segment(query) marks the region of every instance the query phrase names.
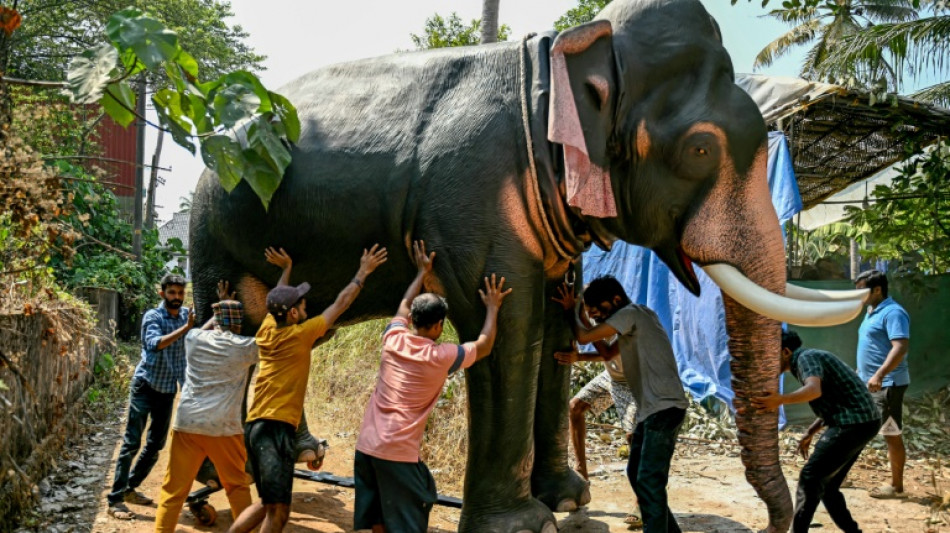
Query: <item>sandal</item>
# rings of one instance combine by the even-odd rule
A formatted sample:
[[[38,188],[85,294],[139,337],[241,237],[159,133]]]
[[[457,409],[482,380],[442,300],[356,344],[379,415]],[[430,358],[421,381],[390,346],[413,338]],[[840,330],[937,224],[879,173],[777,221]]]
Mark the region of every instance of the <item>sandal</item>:
[[[643,523],[641,518],[637,514],[631,513],[624,518],[624,523],[628,525],[628,530],[634,530],[643,528]]]
[[[108,505],[107,513],[114,518],[118,520],[124,520],[126,521],[135,519],[135,514],[122,502],[121,502]]]
[[[885,485],[873,489],[868,493],[872,498],[881,499],[904,499],[908,497],[905,491],[898,492],[893,486]]]

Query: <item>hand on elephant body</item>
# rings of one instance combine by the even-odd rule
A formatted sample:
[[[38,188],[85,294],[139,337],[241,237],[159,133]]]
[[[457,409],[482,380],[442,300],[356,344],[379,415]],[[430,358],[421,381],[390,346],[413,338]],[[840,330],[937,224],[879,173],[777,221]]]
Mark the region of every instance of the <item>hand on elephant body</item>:
[[[422,240],[413,241],[413,249],[414,261],[420,274],[431,274],[434,258],[436,254],[434,251],[428,254],[426,253],[425,242]]]
[[[235,292],[230,290],[229,282],[226,280],[219,280],[217,284],[217,295],[219,301],[226,300],[235,300]]]
[[[360,267],[356,277],[361,284],[368,275],[374,271],[379,266],[387,261],[387,248],[381,247],[376,243],[368,250],[364,248],[360,263]]]
[[[268,262],[277,266],[283,269],[289,268],[292,264],[292,260],[288,253],[282,248],[276,249],[273,247],[268,247],[265,251],[265,257]]]
[[[752,397],[750,400],[753,405],[758,409],[768,411],[776,409],[784,403],[782,395],[773,391],[769,391],[764,396]]]
[[[512,292],[511,288],[504,290],[503,286],[505,282],[505,278],[501,277],[499,281],[496,277],[496,274],[492,274],[491,277],[485,277],[485,291],[479,289],[479,293],[484,304],[490,310],[495,310],[499,309],[504,299]]]
[[[559,364],[569,366],[580,360],[579,353],[576,348],[568,351],[556,351],[554,354],[555,359],[557,360]]]
[[[565,282],[557,288],[557,295],[551,298],[554,302],[561,304],[565,311],[573,310],[576,306],[576,298],[572,286]]]

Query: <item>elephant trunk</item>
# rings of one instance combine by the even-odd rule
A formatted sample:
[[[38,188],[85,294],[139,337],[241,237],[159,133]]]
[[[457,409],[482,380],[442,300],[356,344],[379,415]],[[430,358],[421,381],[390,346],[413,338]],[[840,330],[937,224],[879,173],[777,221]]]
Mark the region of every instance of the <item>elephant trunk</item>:
[[[777,390],[780,371],[780,327],[777,322],[747,309],[724,293],[727,329],[729,333],[729,347],[731,355],[732,386],[735,393],[736,421],[739,442],[742,448],[741,459],[746,471],[746,477],[768,508],[770,532],[787,532],[792,519],[792,500],[780,465],[777,428],[778,424],[777,411],[767,412],[758,411],[751,405],[750,398],[764,391]]]
[[[702,265],[726,264],[733,267],[755,284],[775,294],[784,294],[786,282],[783,243],[777,216],[771,204],[766,171],[767,149],[763,142],[749,168],[739,171],[727,163],[719,179],[700,208],[686,225],[682,249],[688,257]],[[777,391],[780,372],[780,327],[778,322],[744,307],[723,291],[735,398],[736,420],[747,479],[768,507],[770,521],[768,532],[786,532],[791,525],[792,501],[779,461],[777,412],[758,412],[749,400],[768,391]]]

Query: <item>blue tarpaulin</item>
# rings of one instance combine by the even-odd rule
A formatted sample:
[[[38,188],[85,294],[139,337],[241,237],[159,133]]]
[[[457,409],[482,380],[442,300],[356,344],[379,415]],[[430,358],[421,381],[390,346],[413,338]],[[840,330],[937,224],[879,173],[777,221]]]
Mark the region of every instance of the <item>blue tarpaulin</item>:
[[[669,334],[684,386],[698,402],[712,395],[731,407],[734,395],[731,389],[725,313],[719,288],[698,268],[696,273],[701,285],[701,296],[697,298],[681,285],[665,264],[650,250],[618,241],[609,253],[595,247],[584,254],[583,265],[585,281],[607,274],[616,277],[624,286],[631,300],[654,309]],[[778,132],[771,132],[769,136],[768,179],[773,204],[782,224],[801,210],[802,205],[785,136]]]

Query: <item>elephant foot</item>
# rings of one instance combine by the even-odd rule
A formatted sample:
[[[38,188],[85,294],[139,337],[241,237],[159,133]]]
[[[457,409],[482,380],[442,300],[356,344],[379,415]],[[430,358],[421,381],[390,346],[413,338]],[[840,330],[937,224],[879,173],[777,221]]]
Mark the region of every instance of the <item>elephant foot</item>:
[[[560,473],[547,476],[543,478],[536,476],[533,482],[533,487],[536,494],[536,498],[556,512],[571,512],[591,502],[590,483],[573,470],[568,469]]]
[[[492,513],[481,510],[468,511],[471,507],[467,502],[463,509],[458,532],[499,533],[557,533],[556,519],[546,505],[533,498],[513,508],[504,511]]]

